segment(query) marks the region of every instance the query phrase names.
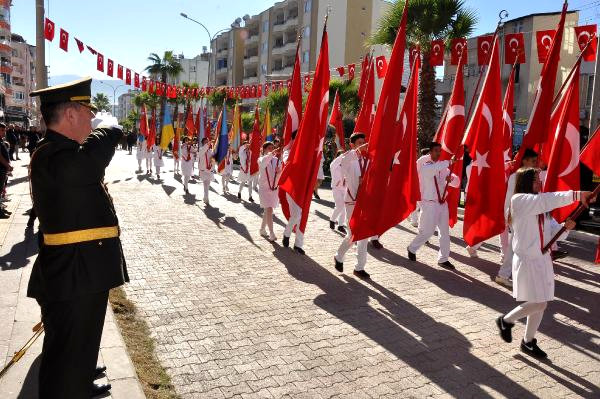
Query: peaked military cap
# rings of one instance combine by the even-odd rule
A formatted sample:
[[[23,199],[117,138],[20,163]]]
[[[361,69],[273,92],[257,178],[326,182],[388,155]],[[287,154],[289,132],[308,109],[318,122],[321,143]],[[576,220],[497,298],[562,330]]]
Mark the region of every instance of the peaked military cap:
[[[31,97],[39,96],[42,105],[45,104],[54,104],[66,102],[76,102],[88,107],[94,111],[98,110],[91,102],[91,87],[92,77],[86,77],[81,79],[50,87],[34,91],[30,93]]]

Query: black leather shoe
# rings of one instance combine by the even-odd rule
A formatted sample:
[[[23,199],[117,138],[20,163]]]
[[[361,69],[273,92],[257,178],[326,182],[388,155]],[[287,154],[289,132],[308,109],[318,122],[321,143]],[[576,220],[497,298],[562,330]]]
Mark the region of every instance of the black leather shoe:
[[[111,387],[111,384],[104,384],[100,385],[93,383],[92,386],[91,392],[91,396],[92,398],[98,396],[103,395],[110,391]]]
[[[335,268],[337,271],[342,272],[343,272],[343,262],[339,262],[334,255]]]
[[[239,197],[237,198],[241,200],[241,193],[238,193],[237,197]]]
[[[407,250],[408,255],[408,259],[412,261],[416,261],[416,254],[411,252],[410,250]]]
[[[551,258],[553,261],[567,257],[569,253],[568,251],[557,250],[555,251],[551,251]]]
[[[354,270],[353,274],[358,277],[362,279],[370,279],[370,275],[365,271],[363,270],[359,270],[361,271]]]
[[[520,345],[522,352],[533,357],[537,359],[543,359],[547,358],[547,353],[540,349],[537,345],[537,339],[533,339],[531,342],[527,343],[526,344],[524,340],[521,341],[521,345]]]
[[[254,203],[255,202],[251,196],[249,198],[249,202]]]
[[[317,192],[315,191],[314,190],[313,194],[315,198],[315,199],[319,200],[321,199]]]
[[[301,248],[297,246],[294,246],[294,250],[298,253],[302,255],[305,255],[305,251]]]
[[[5,213],[0,213],[0,219],[6,219],[10,218],[10,215],[9,215]]]
[[[448,270],[455,270],[454,264],[453,266],[449,261],[445,261],[445,262],[438,263],[439,266]]]
[[[503,320],[503,316],[501,316],[496,319],[496,324],[499,330],[501,338],[506,342],[508,343],[512,342],[512,328],[514,327],[514,323],[509,323]]]
[[[289,242],[290,238],[285,236],[284,236],[282,240],[282,245],[287,248],[288,246],[289,248]]]
[[[333,229],[331,230],[335,229],[335,223],[334,221],[330,221],[329,224],[330,229]]]
[[[102,376],[102,375],[106,370],[106,366],[97,366],[94,373],[94,379],[97,379]]]
[[[342,233],[345,234],[347,234],[347,232],[344,226],[338,226],[337,230]]]
[[[371,243],[375,249],[379,249],[377,250],[383,249],[383,245],[381,244],[379,240],[372,240]]]

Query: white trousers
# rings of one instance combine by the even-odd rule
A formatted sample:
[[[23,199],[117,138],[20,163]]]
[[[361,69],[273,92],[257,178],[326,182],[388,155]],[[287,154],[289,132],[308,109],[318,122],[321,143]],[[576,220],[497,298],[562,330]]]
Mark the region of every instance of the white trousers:
[[[160,173],[160,169],[161,167],[160,166],[156,166],[156,172],[158,176]]]
[[[146,158],[146,169],[151,171],[152,169],[152,159],[150,158]]]
[[[231,175],[227,174],[225,174],[221,176],[222,184],[222,188],[224,193],[228,193],[229,192],[228,188],[228,184],[231,178]]]
[[[413,226],[417,226],[420,212],[420,201],[417,201],[416,207],[414,211],[409,215],[409,219],[411,223]]]
[[[354,209],[354,204],[347,204],[345,208],[346,208],[347,229],[347,233],[344,239],[340,245],[335,255],[336,260],[343,263],[345,256],[347,252],[352,246],[352,234],[350,230],[350,223],[349,223],[352,213]],[[367,254],[367,247],[369,239],[364,239],[356,242],[357,246],[357,262],[355,266],[355,270],[358,271],[364,270],[366,264]]]
[[[209,180],[203,180],[204,196],[204,202],[208,202],[209,198],[209,190],[211,181]]]
[[[178,159],[174,159],[174,169],[175,171],[179,171],[180,164],[180,160]]]
[[[335,205],[333,212],[329,220],[333,222],[337,222],[339,226],[344,226],[346,223],[346,212],[344,198],[345,194],[345,190],[333,188],[332,192],[333,196]]]
[[[438,263],[442,263],[448,261],[450,248],[449,225],[449,213],[447,203],[440,204],[434,201],[421,201],[421,210],[419,218],[418,233],[411,243],[408,247],[409,252],[415,253],[432,236],[437,228],[439,235],[439,244]]]
[[[246,182],[240,182],[239,186],[239,190],[238,193],[241,194],[244,187],[247,186],[248,190],[248,193],[249,197],[252,197],[252,190],[258,187],[258,173],[254,173],[256,174],[250,176],[249,180]]]
[[[294,246],[296,247],[303,248],[304,234],[300,230],[300,225],[302,214],[302,208],[298,205],[295,202],[290,195],[286,193],[286,198],[289,206],[290,214],[290,218],[286,227],[284,231],[284,236],[290,238],[293,228],[296,227],[295,235],[296,234]]]
[[[184,190],[188,190],[188,184],[190,180],[191,176],[187,175],[183,175],[183,182]]]
[[[525,302],[515,308],[506,315],[503,320],[509,323],[514,323],[518,320],[524,317],[527,317],[526,329],[525,331],[524,340],[527,344],[532,341],[538,329],[542,319],[544,311],[547,306],[547,302]]]

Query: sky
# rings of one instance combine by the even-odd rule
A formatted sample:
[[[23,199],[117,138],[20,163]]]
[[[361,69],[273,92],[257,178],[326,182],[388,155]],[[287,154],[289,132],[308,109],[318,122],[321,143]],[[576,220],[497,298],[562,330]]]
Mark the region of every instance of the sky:
[[[45,0],[47,16],[55,22],[57,33],[61,27],[70,33],[71,38],[76,37],[113,60],[139,73],[149,64],[147,57],[152,51],[161,54],[167,49],[191,59],[202,52],[202,46],[209,46],[208,34],[202,27],[180,16],[181,11],[203,23],[213,35],[218,31],[229,26],[236,18],[259,13],[274,4],[274,0],[106,0],[99,2],[76,0]],[[479,20],[473,36],[493,31],[498,21],[498,14],[501,9],[507,9],[510,19],[533,13],[555,11],[560,11],[564,0],[466,0],[466,5],[476,11]],[[86,50],[80,54],[74,41],[70,38],[68,54],[58,48],[58,33],[53,42],[46,42],[46,62],[49,67],[49,76],[68,75],[91,76],[97,79],[108,79],[106,75],[96,71],[96,58]],[[23,36],[28,43],[35,44],[35,0],[13,0],[11,19],[12,31]],[[600,16],[600,1],[586,0],[572,0],[568,9],[580,9],[580,24],[596,23]],[[328,0],[334,8],[336,0]]]

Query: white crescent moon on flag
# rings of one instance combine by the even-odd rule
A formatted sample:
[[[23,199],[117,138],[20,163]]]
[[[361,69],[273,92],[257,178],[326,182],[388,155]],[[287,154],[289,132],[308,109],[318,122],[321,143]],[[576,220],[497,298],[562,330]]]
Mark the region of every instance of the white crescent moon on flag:
[[[569,165],[567,167],[558,177],[562,177],[568,175],[576,169],[579,164],[579,144],[580,142],[578,129],[572,124],[568,123],[565,134],[565,139],[569,144],[571,153]]]
[[[329,90],[326,90],[322,98],[321,105],[320,103],[320,108],[319,113],[320,111],[319,119],[321,123],[323,118],[323,117],[327,117],[326,112],[324,115],[324,109],[328,109],[326,107],[328,106],[329,100]]]
[[[551,46],[552,42],[552,38],[548,35],[543,35],[540,41],[541,44],[548,48]],[[548,39],[548,45],[545,45],[545,39]]]
[[[299,125],[299,119],[297,111],[293,102],[294,101],[289,101],[288,106],[288,115],[291,119],[291,130],[292,132],[298,129]]]
[[[438,54],[440,50],[440,45],[436,43],[433,47],[434,53]]]
[[[402,135],[403,137],[406,131],[407,123],[407,117],[406,113],[403,113],[402,118],[402,125],[401,123],[402,129]]]
[[[582,31],[577,35],[578,43],[585,46],[585,45],[588,41],[590,37],[590,33],[586,31]],[[584,38],[582,41],[582,37]]]
[[[457,42],[455,46],[456,51],[460,54],[462,53],[462,48],[463,50],[464,44],[461,42]]]
[[[489,131],[488,133],[490,137],[492,133],[493,119],[490,108],[489,107],[486,103],[483,103],[482,114],[482,115],[487,122],[489,127]]]
[[[46,25],[48,30],[51,31],[53,31],[53,27],[51,23],[48,22]]]
[[[63,41],[66,40],[66,35],[67,34],[63,33],[61,34],[61,38]]]
[[[465,113],[464,112],[464,106],[460,105],[452,105],[448,110],[445,123],[445,128],[447,127],[453,118],[460,116],[464,117]],[[445,134],[444,137],[440,140],[441,142],[442,149],[446,152],[450,154],[454,154],[454,152],[447,147],[445,140]]]
[[[511,137],[512,135],[512,122],[510,116],[506,110],[503,110],[503,120],[508,127]]]
[[[378,59],[377,64],[378,69],[383,68],[383,60],[379,60]]]
[[[490,44],[489,41],[483,41],[481,44],[480,48],[486,52],[486,53],[488,52],[490,48]],[[484,50],[484,46],[485,44],[486,48]]]
[[[511,38],[511,40],[509,42],[509,47],[514,50],[512,50],[513,52],[517,49],[519,45],[519,41],[515,38]],[[515,42],[516,44],[516,46],[513,46],[512,43]]]

